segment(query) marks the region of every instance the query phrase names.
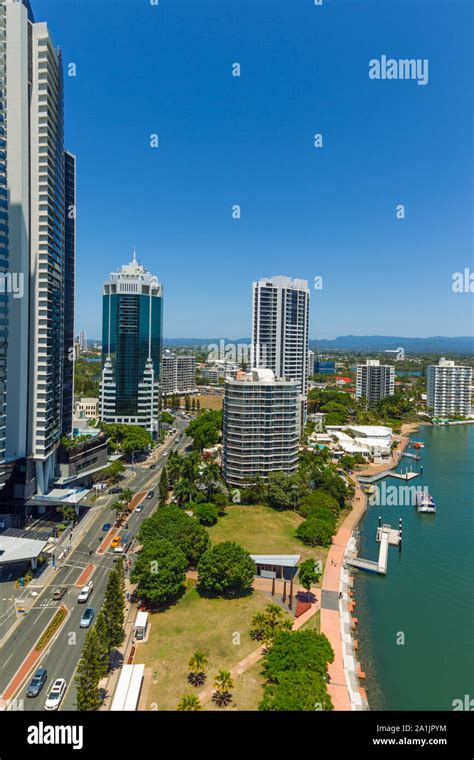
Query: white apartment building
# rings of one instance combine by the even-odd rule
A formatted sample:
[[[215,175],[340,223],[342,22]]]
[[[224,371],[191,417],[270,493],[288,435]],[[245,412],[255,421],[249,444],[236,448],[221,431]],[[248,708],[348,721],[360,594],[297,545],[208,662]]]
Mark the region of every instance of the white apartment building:
[[[471,402],[472,368],[468,366],[456,365],[454,361],[446,360],[443,356],[437,365],[429,365],[427,369],[427,406],[434,416],[470,416],[472,407]]]
[[[196,391],[196,361],[194,356],[189,355],[176,355],[165,352],[162,357],[161,364],[161,373],[160,377],[161,391],[163,395],[187,393],[191,393]]]
[[[33,460],[37,493],[45,494],[55,470],[56,452],[62,431],[65,312],[66,253],[65,180],[63,125],[63,77],[61,51],[53,44],[46,23],[35,23],[29,1],[4,0],[0,4],[0,27],[3,33],[0,49],[2,81],[0,113],[0,135],[6,148],[6,180],[8,204],[0,203],[4,217],[8,215],[9,241],[9,271],[23,277],[22,298],[9,298],[7,364],[5,457],[8,462],[25,458]],[[72,393],[70,393],[70,410],[72,414]]]
[[[279,276],[262,279],[253,283],[253,302],[251,359],[253,367],[271,369],[276,377],[297,381],[302,409],[302,420],[306,421],[306,406],[308,382],[309,336],[309,295],[308,280]]]
[[[270,369],[257,369],[246,373],[239,373],[235,379],[226,377],[223,407],[223,475],[228,484],[241,486],[250,483],[257,475],[266,478],[271,471],[295,472],[297,468],[300,431],[300,389],[297,381],[276,378]]]
[[[363,398],[367,399],[367,406],[375,405],[384,398],[394,394],[395,380],[395,371],[393,366],[380,364],[379,360],[367,360],[365,364],[358,364],[356,371],[356,399]]]

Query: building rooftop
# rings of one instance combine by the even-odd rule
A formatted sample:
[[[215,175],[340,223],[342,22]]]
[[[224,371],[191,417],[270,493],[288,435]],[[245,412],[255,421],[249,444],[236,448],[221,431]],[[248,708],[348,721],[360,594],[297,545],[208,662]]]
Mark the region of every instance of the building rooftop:
[[[286,567],[296,567],[300,559],[300,555],[250,555],[252,560],[257,564],[262,564],[279,566]]]
[[[392,429],[386,426],[370,425],[352,426],[347,426],[349,430],[350,430],[362,436],[374,438],[391,436],[392,432]]]
[[[48,542],[47,540],[28,539],[0,534],[0,564],[5,563],[10,563],[29,560],[36,558],[41,554]]]

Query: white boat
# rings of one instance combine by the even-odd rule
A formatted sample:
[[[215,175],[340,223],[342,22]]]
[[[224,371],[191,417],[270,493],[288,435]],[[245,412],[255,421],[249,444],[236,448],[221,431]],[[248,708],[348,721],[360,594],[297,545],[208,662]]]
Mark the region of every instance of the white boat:
[[[431,495],[426,491],[418,491],[415,496],[415,500],[418,512],[425,512],[432,513],[436,512],[436,505]]]

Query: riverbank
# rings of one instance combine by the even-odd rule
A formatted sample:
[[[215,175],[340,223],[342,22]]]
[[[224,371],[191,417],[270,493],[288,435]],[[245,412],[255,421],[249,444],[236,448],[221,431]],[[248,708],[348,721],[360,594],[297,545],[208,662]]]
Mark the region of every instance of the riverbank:
[[[359,681],[365,677],[357,658],[358,641],[352,636],[359,619],[352,615],[356,605],[353,595],[352,588],[354,578],[344,566],[344,558],[349,548],[353,549],[354,535],[367,508],[367,497],[360,487],[357,479],[358,475],[372,475],[385,470],[396,468],[410,440],[410,434],[416,431],[421,423],[407,423],[402,426],[397,447],[393,450],[389,464],[372,464],[357,472],[353,481],[355,488],[351,510],[335,535],[326,560],[321,591],[321,632],[325,634],[331,643],[335,656],[334,662],[328,667],[329,678],[328,691],[331,697],[335,710],[357,710],[368,709],[367,694]]]
[[[354,592],[357,602],[359,651],[371,710],[452,710],[454,700],[469,692],[474,667],[471,643],[474,632],[471,600],[472,548],[474,541],[474,513],[472,509],[472,483],[474,476],[474,429],[472,425],[441,427],[426,425],[412,436],[425,444],[420,453],[423,472],[416,481],[433,495],[438,507],[436,515],[421,514],[404,498],[402,482],[392,481],[392,491],[400,490],[399,497],[366,512],[361,521],[358,542],[360,555],[373,559],[378,551],[374,539],[379,517],[394,526],[403,518],[403,551],[390,550],[389,571],[385,577],[362,572],[356,574]],[[447,642],[452,656],[441,656]]]

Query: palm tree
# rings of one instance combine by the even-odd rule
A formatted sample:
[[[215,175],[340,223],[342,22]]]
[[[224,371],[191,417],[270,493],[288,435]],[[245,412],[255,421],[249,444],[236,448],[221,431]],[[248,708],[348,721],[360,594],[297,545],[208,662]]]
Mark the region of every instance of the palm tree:
[[[189,660],[188,666],[190,670],[188,677],[188,681],[195,687],[204,685],[206,677],[204,670],[205,666],[207,665],[208,659],[205,653],[199,650],[196,650]]]
[[[181,505],[186,501],[191,502],[194,496],[196,496],[198,492],[196,486],[187,479],[183,477],[181,477],[175,487],[173,492],[176,499],[179,505]]]
[[[177,707],[177,711],[197,711],[201,710],[201,705],[199,697],[195,695],[183,695],[180,700]]]
[[[167,468],[168,477],[170,484],[176,483],[181,474],[181,470],[184,460],[182,456],[176,451],[172,451],[168,457]]]
[[[120,499],[127,508],[132,499],[134,495],[134,493],[132,489],[128,488],[123,491],[120,497]]]
[[[220,481],[222,480],[221,473],[220,469],[218,464],[214,462],[208,462],[205,466],[203,471],[201,475],[201,480],[203,484],[207,487],[207,495],[208,501],[212,501],[212,494],[214,486]]]
[[[214,685],[215,691],[211,699],[220,707],[225,707],[231,702],[232,698],[231,690],[234,685],[229,671],[224,670],[220,670],[214,681]]]

